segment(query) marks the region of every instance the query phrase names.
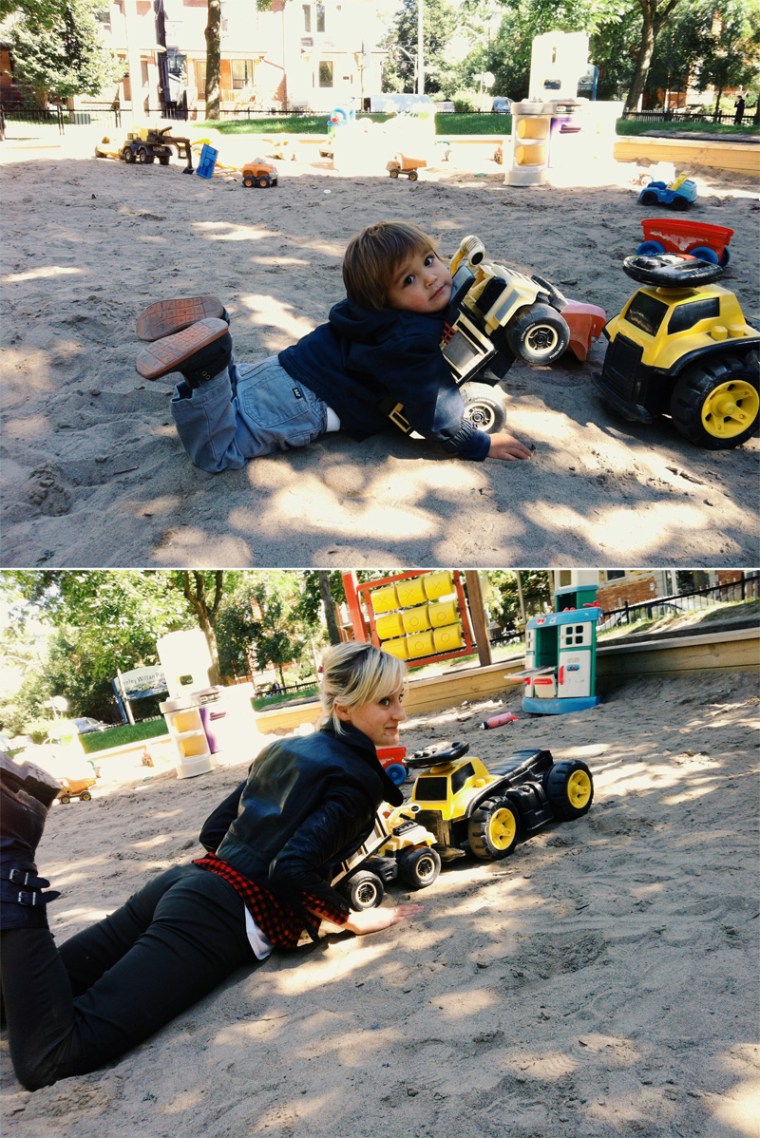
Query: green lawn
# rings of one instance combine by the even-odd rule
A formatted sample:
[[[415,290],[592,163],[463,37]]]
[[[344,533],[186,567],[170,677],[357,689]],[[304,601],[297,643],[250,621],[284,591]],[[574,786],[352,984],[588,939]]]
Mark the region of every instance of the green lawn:
[[[230,135],[255,134],[269,135],[287,133],[324,135],[328,132],[329,120],[327,115],[292,115],[205,122],[199,126]],[[443,138],[465,135],[508,135],[511,131],[512,116],[492,113],[439,113],[435,115],[437,136]],[[705,122],[687,122],[656,120],[645,121],[617,119],[616,130],[618,135],[644,135],[654,130],[661,132],[678,132],[709,133],[718,136],[739,134],[760,133],[760,126],[746,124],[741,127]],[[359,114],[356,120],[382,123],[393,117],[386,114]]]

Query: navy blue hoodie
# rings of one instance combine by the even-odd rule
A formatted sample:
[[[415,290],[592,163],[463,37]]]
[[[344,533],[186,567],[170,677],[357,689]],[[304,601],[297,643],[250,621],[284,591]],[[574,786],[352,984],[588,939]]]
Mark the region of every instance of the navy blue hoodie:
[[[465,459],[483,461],[490,449],[490,437],[464,418],[464,402],[440,349],[448,319],[446,313],[420,314],[399,309],[367,310],[346,299],[333,306],[325,323],[279,354],[279,363],[292,377],[319,396],[340,418],[342,429],[358,442],[385,429],[390,415],[403,429],[415,431]]]

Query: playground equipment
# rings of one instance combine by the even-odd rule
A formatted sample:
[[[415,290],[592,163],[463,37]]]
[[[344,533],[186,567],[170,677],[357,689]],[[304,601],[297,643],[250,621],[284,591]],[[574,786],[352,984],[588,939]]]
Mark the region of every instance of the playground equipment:
[[[212,752],[206,733],[201,709],[216,697],[216,691],[211,685],[209,674],[212,663],[206,639],[200,629],[166,634],[157,641],[157,649],[170,698],[159,705],[177,753],[175,767],[178,778],[192,777],[213,770]]]
[[[555,611],[531,618],[526,627],[526,669],[510,678],[524,683],[523,710],[535,714],[558,714],[589,709],[600,702],[595,692],[596,680],[596,626],[602,612],[596,603],[596,586],[586,585],[558,589],[555,596]]]
[[[678,432],[695,444],[715,451],[739,446],[757,432],[760,404],[758,369],[760,333],[746,322],[736,295],[715,283],[723,273],[721,266],[687,255],[665,254],[651,257],[638,255],[625,258],[623,266],[625,273],[643,285],[603,330],[609,341],[601,374],[592,377],[605,401],[628,420],[649,423],[661,415],[669,415]]]
[[[432,662],[471,654],[475,648],[470,617],[459,570],[417,571],[411,570],[358,584],[349,572],[342,575],[355,639],[370,641],[406,662],[413,668]]]
[[[687,254],[725,267],[729,261],[729,244],[734,232],[732,228],[678,218],[666,218],[647,218],[641,221],[644,238],[635,251],[638,255],[656,256],[664,253]]]

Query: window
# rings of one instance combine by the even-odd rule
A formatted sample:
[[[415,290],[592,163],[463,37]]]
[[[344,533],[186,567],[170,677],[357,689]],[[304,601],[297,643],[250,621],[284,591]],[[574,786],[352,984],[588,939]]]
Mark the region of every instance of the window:
[[[206,80],[206,60],[193,60],[193,73],[195,86],[199,94],[203,97],[205,92]]]
[[[252,60],[246,60],[232,59],[231,64],[232,86],[234,90],[240,90],[253,83],[254,68],[254,64]]]
[[[605,572],[605,576],[608,581],[624,578],[626,574],[625,575],[625,570],[608,570]]]
[[[326,60],[319,63],[319,86],[322,88],[331,88],[333,85],[333,61]]]
[[[670,318],[668,329],[669,334],[685,331],[693,327],[702,320],[718,318],[720,312],[719,299],[715,297],[683,304],[674,309]]]

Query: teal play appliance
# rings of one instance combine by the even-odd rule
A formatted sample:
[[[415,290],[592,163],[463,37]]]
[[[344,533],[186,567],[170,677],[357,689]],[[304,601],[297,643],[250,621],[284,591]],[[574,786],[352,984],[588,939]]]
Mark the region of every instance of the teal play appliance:
[[[522,707],[524,711],[535,714],[558,714],[583,710],[596,706],[600,701],[596,694],[596,626],[602,611],[596,603],[596,586],[582,585],[557,589],[555,597],[555,611],[531,618],[526,627],[526,670],[522,675],[525,686]]]

